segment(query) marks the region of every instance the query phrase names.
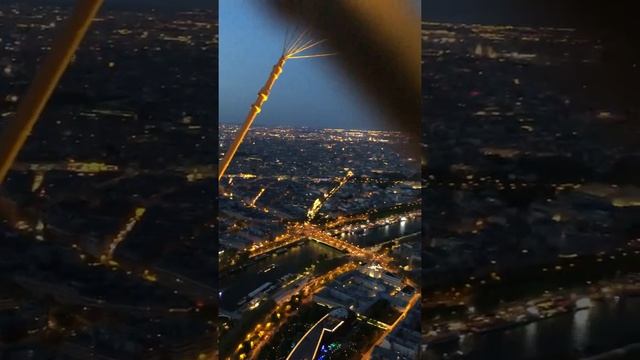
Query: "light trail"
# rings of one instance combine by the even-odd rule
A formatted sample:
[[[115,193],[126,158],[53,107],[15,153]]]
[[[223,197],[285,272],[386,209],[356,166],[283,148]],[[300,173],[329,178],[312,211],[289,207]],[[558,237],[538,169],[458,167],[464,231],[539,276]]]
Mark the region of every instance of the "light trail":
[[[291,42],[286,39],[284,44],[283,53],[273,68],[265,84],[260,91],[255,102],[251,105],[250,110],[241,128],[224,156],[219,166],[218,182],[221,180],[237,151],[247,134],[251,126],[262,109],[262,107],[267,100],[275,83],[282,73],[286,62],[291,59],[305,59],[323,57],[333,55],[326,53],[320,54],[298,55],[315,47],[324,42],[324,40],[317,41],[309,40],[305,40],[309,32],[303,31]]]
[[[390,326],[390,325],[380,321],[371,318],[359,313],[356,313],[356,315],[357,319],[365,322],[370,325],[377,327],[383,330],[387,330]]]
[[[40,189],[43,184],[45,178],[45,174],[47,174],[43,171],[37,171],[39,172],[35,172],[33,181],[31,189],[32,192],[35,192]]]
[[[338,184],[327,193],[320,198],[316,199],[311,207],[307,213],[307,221],[309,222],[313,220],[317,215],[319,211],[325,203],[347,183],[350,178],[354,176],[353,172],[349,170],[345,176],[340,180]]]
[[[255,208],[257,200],[263,195],[266,190],[266,188],[261,188],[261,189],[257,195],[252,201],[249,206]]]
[[[136,225],[142,218],[146,211],[145,207],[141,207],[135,209],[134,213],[128,220],[124,226],[112,240],[108,246],[105,253],[101,257],[101,262],[108,262],[112,261],[115,252],[119,244],[123,242]]]

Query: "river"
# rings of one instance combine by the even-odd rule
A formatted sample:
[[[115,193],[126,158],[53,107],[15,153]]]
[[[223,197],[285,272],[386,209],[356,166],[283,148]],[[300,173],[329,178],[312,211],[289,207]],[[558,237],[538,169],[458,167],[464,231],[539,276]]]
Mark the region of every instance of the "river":
[[[453,354],[459,350],[464,356],[449,358],[476,360],[484,359],[503,360],[524,359],[528,360],[557,359],[578,359],[607,351],[633,343],[640,343],[640,297],[623,298],[616,302],[612,300],[594,303],[595,305],[591,308],[532,323],[511,329],[467,336],[455,344],[435,346],[436,353],[429,354],[426,359],[432,360],[448,358],[443,354]]]
[[[284,253],[272,255],[258,262],[239,272],[220,279],[220,286],[222,293],[220,300],[221,307],[226,310],[233,311],[238,308],[238,302],[249,293],[267,282],[275,283],[284,276],[288,274],[300,274],[310,265],[336,258],[343,255],[341,252],[313,241],[305,241],[299,245],[288,249]],[[420,231],[421,227],[421,219],[417,218],[408,221],[391,224],[369,230],[364,234],[351,234],[341,238],[362,246],[370,246],[384,242],[406,235]],[[271,270],[263,272],[274,264]]]
[[[311,265],[319,261],[328,260],[343,255],[342,253],[330,247],[318,243],[314,241],[306,241],[297,246],[289,248],[286,252],[279,254],[274,253],[265,259],[261,260],[242,271],[219,280],[222,291],[220,299],[221,307],[228,310],[236,310],[238,302],[249,293],[267,282],[275,283],[284,276],[288,274],[298,274],[302,272]],[[272,265],[276,265],[271,270],[263,272]]]
[[[420,216],[413,219],[402,222],[395,223],[378,227],[368,230],[363,234],[359,234],[355,233],[342,235],[341,239],[345,240],[358,245],[368,247],[409,234],[421,231],[422,224]]]

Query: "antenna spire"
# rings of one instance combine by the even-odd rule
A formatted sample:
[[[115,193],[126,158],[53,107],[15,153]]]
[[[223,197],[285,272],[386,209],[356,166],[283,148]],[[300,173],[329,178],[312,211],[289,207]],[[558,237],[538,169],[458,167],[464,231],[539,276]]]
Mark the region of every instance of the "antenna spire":
[[[292,59],[305,59],[323,57],[334,55],[333,53],[303,54],[307,51],[323,43],[326,40],[321,40],[317,41],[311,38],[307,29],[298,33],[294,39],[288,30],[285,36],[285,40],[282,55],[276,64],[273,68],[271,73],[265,84],[259,92],[256,101],[251,105],[249,114],[248,114],[242,127],[219,165],[218,182],[222,179],[235,154],[246,136],[253,122],[262,109],[263,104],[266,102],[275,83],[283,71],[284,66],[287,60]]]

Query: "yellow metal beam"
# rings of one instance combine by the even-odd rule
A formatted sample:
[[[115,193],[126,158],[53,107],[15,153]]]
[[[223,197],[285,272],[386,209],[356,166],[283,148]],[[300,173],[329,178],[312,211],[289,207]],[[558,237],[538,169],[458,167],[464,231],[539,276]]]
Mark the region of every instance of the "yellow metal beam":
[[[2,184],[7,174],[38,119],[86,33],[92,21],[103,3],[103,0],[79,0],[61,32],[57,36],[53,43],[51,52],[46,56],[26,94],[19,105],[15,116],[7,125],[0,137],[0,184]]]
[[[259,113],[263,105],[267,100],[273,86],[276,81],[282,72],[285,64],[288,58],[288,55],[283,55],[273,69],[267,81],[261,91],[260,91],[256,100],[252,105],[243,125],[224,157],[222,161],[219,165],[219,169],[218,182],[223,177],[234,156],[249,130],[252,124]]]

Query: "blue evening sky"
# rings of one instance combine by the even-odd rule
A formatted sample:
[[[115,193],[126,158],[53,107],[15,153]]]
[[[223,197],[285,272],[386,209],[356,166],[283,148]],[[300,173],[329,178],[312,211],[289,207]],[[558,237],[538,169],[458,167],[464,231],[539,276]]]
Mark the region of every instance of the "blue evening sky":
[[[286,65],[283,73],[276,83],[269,99],[255,122],[255,126],[303,126],[318,128],[378,129],[385,127],[380,112],[375,106],[370,106],[368,99],[364,96],[335,59],[329,58],[290,60]],[[219,0],[219,118],[221,123],[242,123],[259,90],[266,80],[273,66],[281,55],[284,38],[287,30],[290,26],[265,7],[260,0]]]

